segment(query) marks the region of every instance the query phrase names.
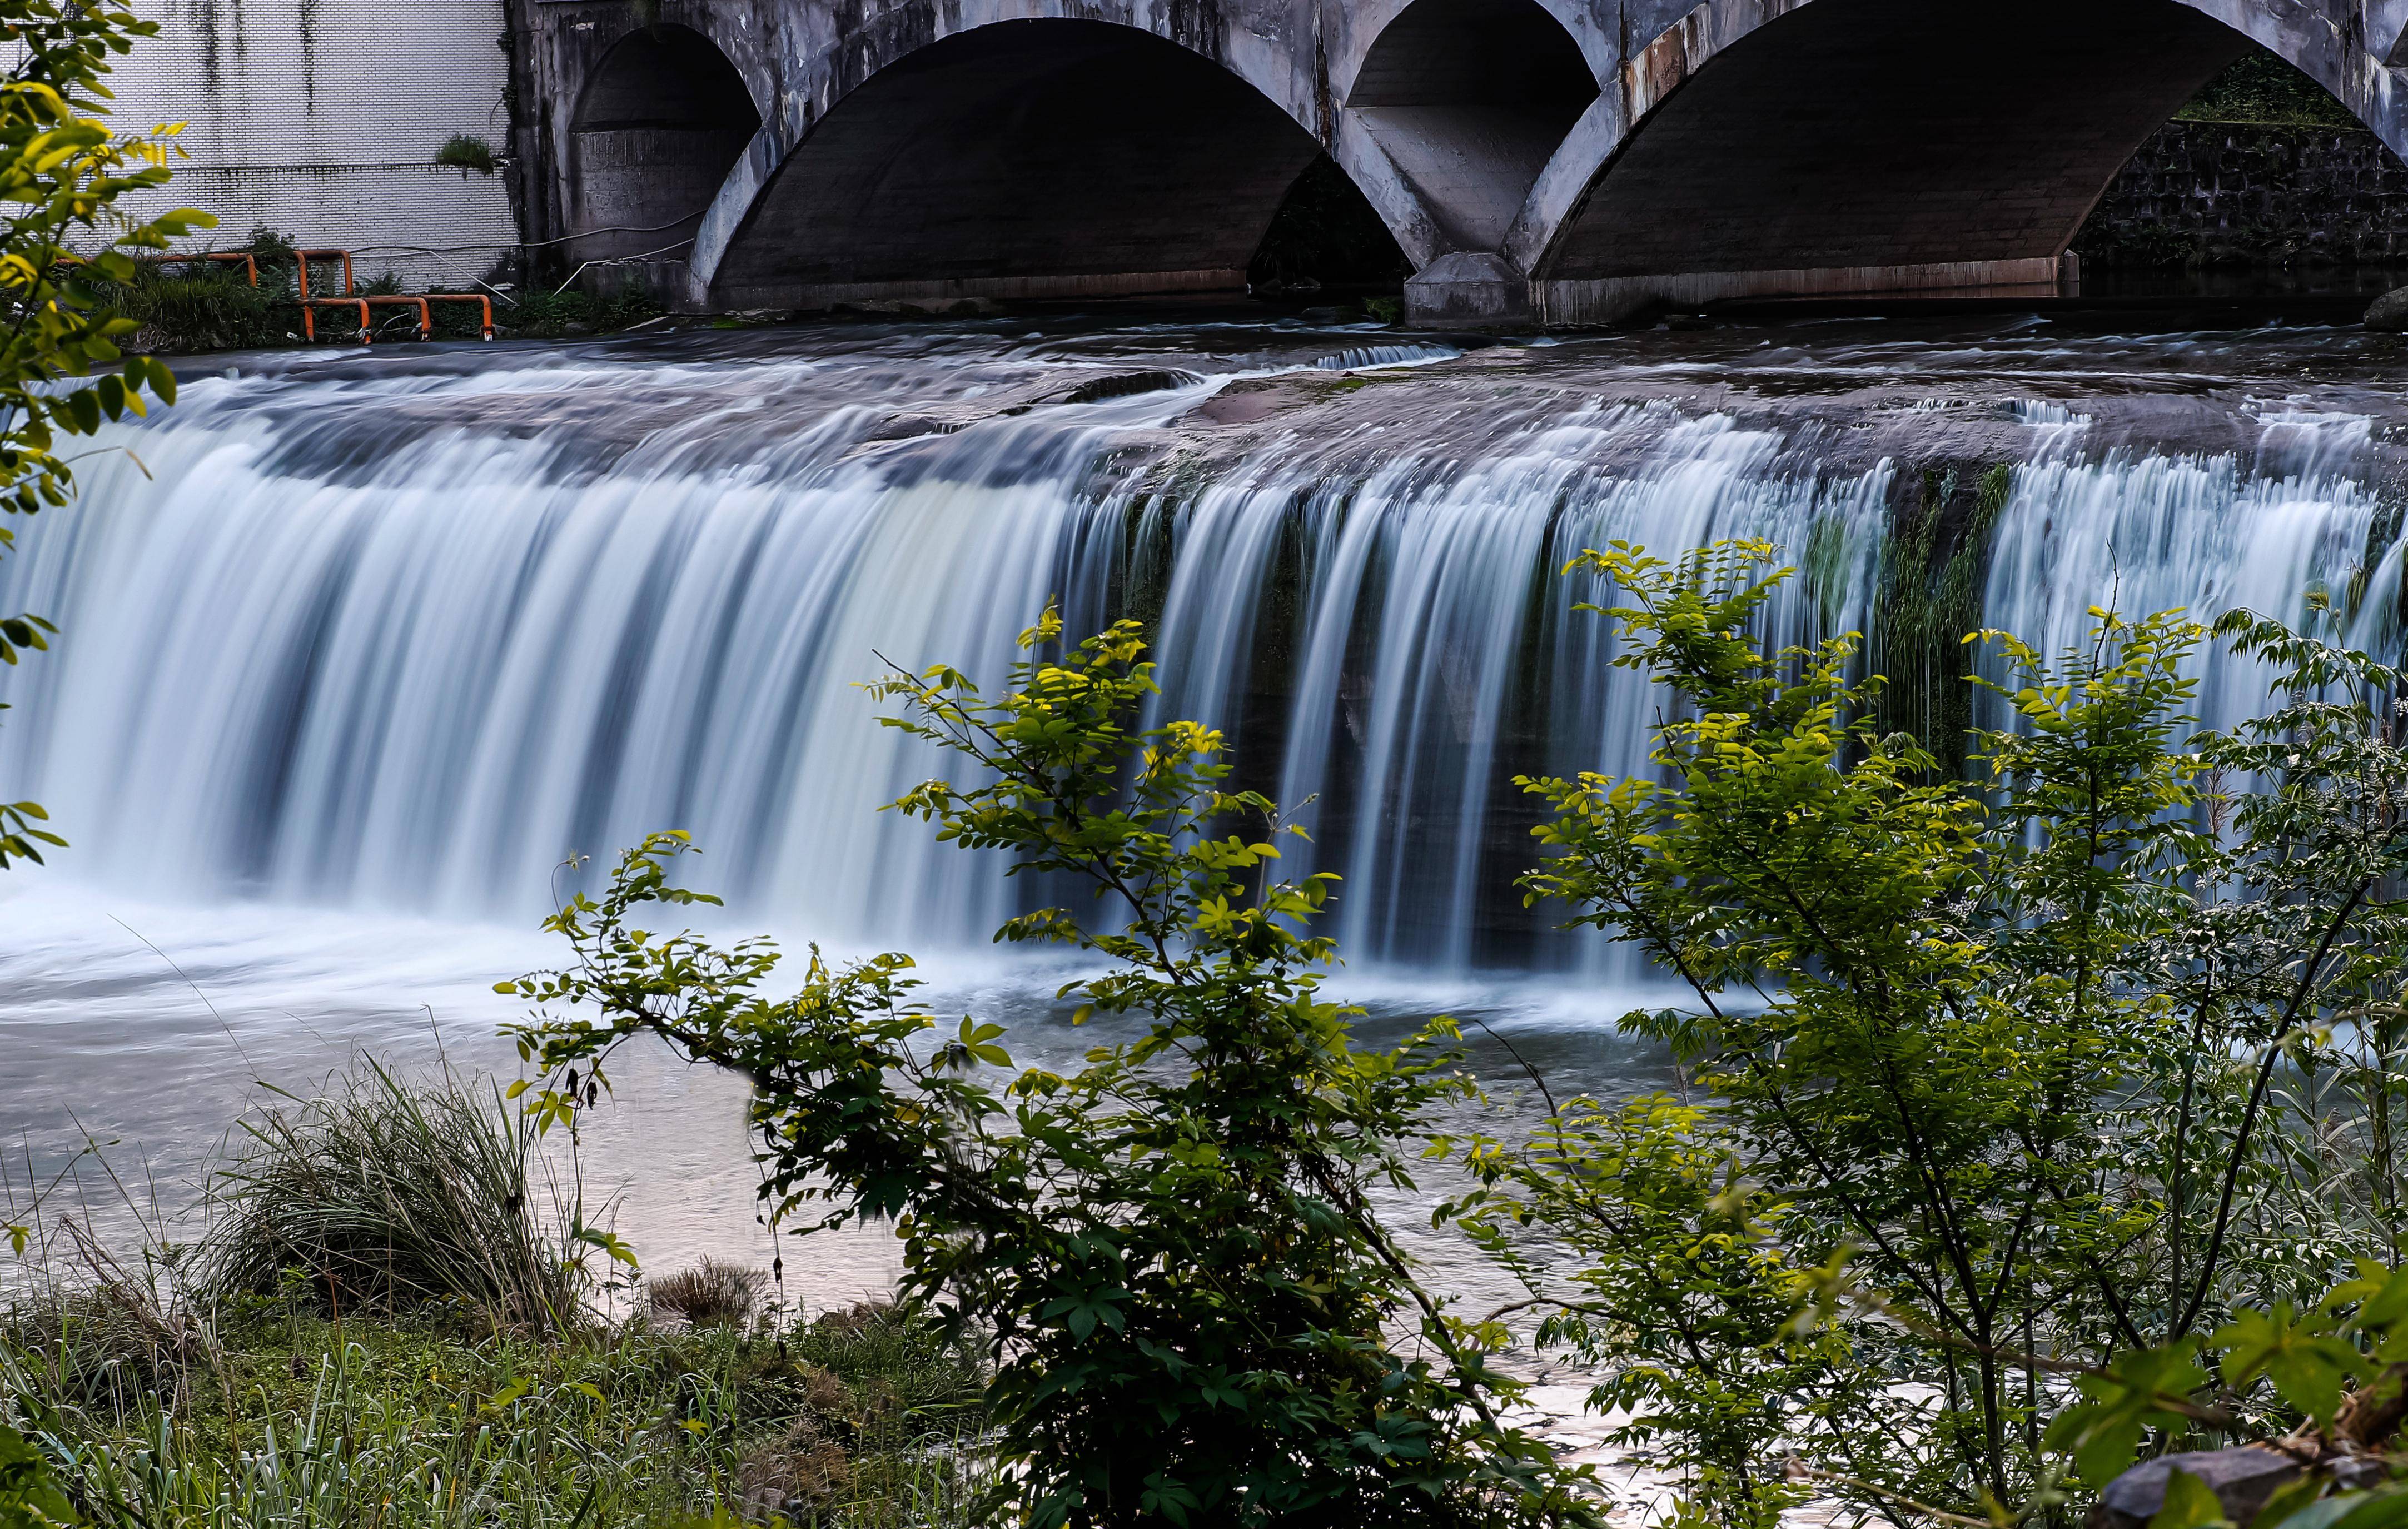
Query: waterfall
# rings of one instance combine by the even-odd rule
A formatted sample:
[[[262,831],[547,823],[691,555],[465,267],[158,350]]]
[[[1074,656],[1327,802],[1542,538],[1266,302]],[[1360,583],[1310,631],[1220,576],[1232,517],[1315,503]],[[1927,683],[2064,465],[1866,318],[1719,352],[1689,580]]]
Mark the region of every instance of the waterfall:
[[[1157,628],[1162,716],[1191,715],[1228,732],[1241,779],[1283,800],[1314,836],[1289,865],[1344,877],[1332,931],[1353,961],[1424,970],[1565,969],[1628,979],[1637,969],[1599,939],[1550,934],[1510,884],[1532,854],[1517,772],[1643,771],[1656,694],[1613,659],[1612,623],[1571,608],[1612,593],[1555,574],[1577,550],[1620,537],[1666,554],[1733,534],[1778,541],[1801,570],[1766,613],[1775,641],[1873,630],[1903,466],[1887,458],[1848,465],[1827,421],[1570,393],[1492,400],[1421,429],[1369,406],[1340,428],[1305,431],[1272,417],[1206,450],[1178,422],[1234,379],[1276,374],[1275,357],[1169,375],[1149,392],[1061,391],[1110,363],[1049,346],[901,331],[778,355],[517,353],[393,374],[307,364],[272,377],[197,379],[159,421],[108,436],[75,507],[29,526],[0,598],[59,622],[59,649],[1,679],[0,765],[11,794],[43,799],[75,844],[56,874],[163,898],[347,907],[526,925],[547,909],[565,856],[608,856],[656,828],[691,829],[737,912],[850,944],[946,947],[982,942],[1023,890],[881,806],[946,762],[889,728],[859,687],[888,662],[1002,675],[1017,631],[1057,596],[1074,633],[1134,610]],[[2311,582],[2345,589],[2361,640],[2396,647],[2400,557],[2361,471],[2366,421],[2289,405],[2259,411],[2255,453],[2170,454],[2091,440],[2085,415],[2034,401],[2013,415],[2028,436],[1992,535],[1981,618],[2052,649],[2071,640],[2092,603],[2293,613]],[[1320,374],[1453,357],[1438,348],[1395,346],[1286,363]],[[2263,687],[2217,672],[2202,709],[2237,716]]]

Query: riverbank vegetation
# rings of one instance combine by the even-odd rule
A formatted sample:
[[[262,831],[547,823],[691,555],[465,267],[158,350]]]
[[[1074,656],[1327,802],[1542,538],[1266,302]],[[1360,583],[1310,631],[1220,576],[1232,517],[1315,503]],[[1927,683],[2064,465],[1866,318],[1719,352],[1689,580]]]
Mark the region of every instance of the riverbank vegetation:
[[[136,262],[120,280],[103,287],[109,301],[135,323],[127,346],[148,353],[173,354],[290,347],[303,341],[298,297],[301,261],[289,238],[270,228],[258,227],[244,243],[214,252],[226,258]],[[640,284],[599,294],[576,288],[508,290],[481,283],[468,290],[490,296],[498,337],[553,339],[622,331],[661,315],[666,309]],[[481,310],[466,303],[437,303],[429,312],[436,339],[473,340],[481,337]],[[413,308],[392,307],[378,309],[373,320],[381,339],[415,339],[418,316]],[[310,260],[310,290],[322,295],[343,293],[344,267],[339,257]],[[353,342],[357,324],[343,309],[319,308],[315,320],[322,341]],[[400,294],[404,285],[389,272],[357,284],[366,295]]]
[[[704,1525],[750,1522],[887,1529],[967,1524],[982,1490],[981,1373],[961,1340],[924,1316],[871,1306],[806,1317],[770,1296],[766,1276],[715,1265],[643,1281],[616,1240],[584,1223],[574,1186],[546,1174],[534,1126],[490,1089],[445,1080],[413,1086],[373,1067],[315,1099],[266,1111],[211,1179],[220,1200],[197,1242],[150,1236],[139,1258],[120,1257],[84,1224],[51,1220],[35,1227],[33,1272],[0,1318],[0,1524],[24,1529],[46,1519],[11,1517],[10,1491],[43,1481],[49,1520],[127,1529],[307,1529],[334,1525]]]
[[[1049,1526],[1584,1524],[1602,1522],[1612,1487],[1527,1426],[1507,1350],[1568,1357],[1617,1432],[1680,1481],[1674,1523],[1768,1529],[1812,1501],[1857,1522],[2070,1524],[2136,1459],[2281,1436],[2292,1485],[2267,1506],[2186,1476],[2138,1514],[2159,1529],[2372,1529],[2408,1508],[2408,1276],[2398,1275],[2408,880],[2408,674],[2339,644],[2335,595],[2305,591],[2292,621],[2097,611],[2063,651],[1972,633],[1962,773],[1897,721],[1853,634],[1780,647],[1764,623],[1791,571],[1767,544],[1734,540],[1667,561],[1621,543],[1582,555],[1626,670],[1664,689],[1648,774],[1526,779],[1547,809],[1528,897],[1645,950],[1689,992],[1620,1022],[1677,1061],[1679,1088],[1628,1098],[1555,1098],[1543,1072],[1475,1081],[1444,1020],[1394,1048],[1369,1048],[1322,985],[1335,950],[1310,926],[1342,890],[1330,875],[1281,875],[1305,827],[1261,794],[1230,792],[1220,736],[1188,721],[1142,727],[1154,673],[1133,622],[1073,643],[1049,610],[993,694],[945,665],[872,686],[945,772],[895,804],[951,844],[1005,857],[1036,894],[998,937],[1072,950],[1086,965],[1061,993],[1097,1044],[1065,1070],[1016,1065],[1001,1025],[930,1010],[904,954],[783,967],[773,945],[670,931],[699,903],[685,836],[657,834],[551,920],[571,959],[514,981],[526,1076],[509,1091],[415,1094],[383,1073],[273,1114],[223,1172],[209,1236],[161,1263],[183,1305],[109,1266],[14,1319],[7,1419],[72,1511],[107,1522],[184,1522],[210,1504],[350,1479],[431,1522],[488,1479],[480,1512],[552,1522],[966,1522]],[[753,1315],[761,1277],[717,1265],[647,1285],[573,1179],[538,1179],[544,1146],[607,1104],[617,1048],[640,1036],[748,1077],[765,1218],[784,1236],[889,1222],[904,1257],[894,1309],[815,1320]],[[1486,1252],[1525,1292],[1496,1310],[1455,1307],[1405,1254],[1383,1205],[1404,1200]],[[2227,732],[2200,732],[2188,712],[2208,653],[2268,684],[2267,709]],[[1525,1135],[1464,1134],[1461,1104],[1505,1086],[1537,1093],[1547,1117]],[[144,1332],[151,1349],[86,1361],[69,1329]],[[303,1445],[378,1441],[320,1465]]]

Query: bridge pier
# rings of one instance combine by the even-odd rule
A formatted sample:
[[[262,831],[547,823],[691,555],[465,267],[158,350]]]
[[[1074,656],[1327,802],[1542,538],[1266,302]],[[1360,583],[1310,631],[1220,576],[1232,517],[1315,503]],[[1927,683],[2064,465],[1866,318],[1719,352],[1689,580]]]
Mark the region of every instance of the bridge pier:
[[[1407,322],[1416,326],[1437,328],[1525,327],[1536,321],[1530,280],[1498,254],[1456,252],[1441,256],[1406,280],[1404,296]]]

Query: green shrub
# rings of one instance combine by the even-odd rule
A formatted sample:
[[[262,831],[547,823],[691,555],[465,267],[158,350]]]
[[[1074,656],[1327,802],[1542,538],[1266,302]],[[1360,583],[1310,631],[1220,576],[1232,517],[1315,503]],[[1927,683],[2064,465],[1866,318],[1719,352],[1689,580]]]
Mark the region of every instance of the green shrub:
[[[145,221],[121,209],[120,201],[167,185],[175,126],[117,133],[106,120],[110,93],[104,82],[118,57],[161,26],[122,7],[81,0],[15,0],[5,22],[16,61],[0,87],[0,178],[9,189],[0,225],[0,299],[13,318],[0,333],[0,513],[27,516],[68,502],[75,483],[68,458],[59,454],[60,436],[93,436],[106,422],[146,413],[145,390],[160,404],[173,403],[176,379],[162,363],[123,350],[138,322],[113,308],[114,289],[135,279],[136,253],[164,250],[175,239],[216,224],[208,214],[179,207]],[[38,803],[0,799],[0,870],[18,861],[42,862],[43,847],[64,847]],[[28,653],[45,650],[54,628],[36,613],[0,615],[0,662],[13,665]],[[15,1243],[23,1229],[0,1225],[0,1238]],[[0,529],[0,552],[13,546],[17,532]]]
[[[72,1507],[54,1480],[47,1461],[15,1428],[0,1422],[0,1529],[67,1529],[78,1522]]]
[[[637,286],[598,296],[575,288],[562,291],[530,290],[521,293],[514,306],[496,305],[496,322],[512,336],[555,338],[624,329],[666,311],[648,289]]]
[[[1734,540],[1667,563],[1621,543],[1579,561],[1619,589],[1620,663],[1670,687],[1646,777],[1526,780],[1554,809],[1540,834],[1555,856],[1525,885],[1652,955],[1691,989],[1686,1002],[1631,1012],[1623,1028],[1667,1044],[1696,1079],[1696,1098],[1571,1105],[1526,1145],[1479,1141],[1469,1161],[1488,1183],[1470,1209],[1561,1338],[1606,1371],[1598,1397],[1632,1408],[1628,1436],[1667,1446],[1695,1475],[1698,1506],[1729,1525],[1770,1525],[1803,1482],[1867,1515],[1949,1513],[2006,1522],[2061,1502],[2068,1460],[2044,1436],[2119,1351],[2183,1355],[2244,1307],[2304,1310],[2350,1260],[2388,1255],[2404,1183],[2393,1125],[2403,1078],[2402,969],[2408,969],[2408,760],[2395,736],[2407,674],[2315,636],[2339,624],[2320,593],[2301,602],[2308,633],[2240,611],[2208,628],[2171,611],[2130,622],[2100,609],[2081,643],[2054,654],[1990,632],[1998,681],[1977,680],[2014,723],[1971,734],[1972,781],[1952,779],[1918,740],[1884,723],[1880,676],[1858,678],[1855,636],[1778,651],[1762,642],[1756,615],[1789,576],[1765,544]],[[2229,733],[2189,734],[2194,653],[2213,636],[2272,677],[2272,708]],[[1577,1252],[1569,1269],[1546,1268],[1504,1236],[1526,1228]],[[2141,1441],[2139,1424],[2079,1462],[2089,1486]]]
[[[2253,45],[2175,113],[2176,120],[2326,127],[2364,133],[2364,125],[2335,97],[2291,64],[2264,48]]]
[[[1412,1187],[1403,1146],[1434,1101],[1464,1093],[1442,1025],[1392,1052],[1356,1050],[1348,1009],[1317,991],[1329,943],[1303,933],[1335,879],[1274,881],[1278,812],[1265,797],[1224,792],[1220,736],[1191,722],[1136,731],[1153,680],[1134,622],[1059,651],[1060,622],[1052,610],[1025,634],[1009,690],[992,701],[947,666],[873,687],[904,709],[891,723],[965,759],[972,784],[926,783],[896,804],[962,847],[1009,853],[1018,872],[1087,884],[1102,909],[1096,927],[1059,906],[1011,920],[999,937],[1067,944],[1108,965],[1065,990],[1082,1010],[1135,1022],[1136,1039],[1098,1046],[1077,1071],[1013,1070],[997,1026],[966,1019],[939,1038],[899,955],[833,968],[813,954],[797,994],[765,993],[779,956],[760,940],[721,950],[690,934],[653,934],[655,914],[709,898],[672,883],[685,836],[660,834],[626,855],[599,900],[580,894],[549,922],[576,950],[575,965],[502,986],[545,1006],[518,1034],[542,1072],[536,1112],[561,1121],[590,1103],[576,1076],[636,1033],[750,1077],[771,1220],[806,1230],[890,1215],[903,1236],[905,1301],[986,1332],[1001,1492],[1028,1524],[1457,1525],[1593,1519],[1542,1444],[1498,1417],[1512,1392],[1416,1280],[1369,1200],[1373,1186]]]

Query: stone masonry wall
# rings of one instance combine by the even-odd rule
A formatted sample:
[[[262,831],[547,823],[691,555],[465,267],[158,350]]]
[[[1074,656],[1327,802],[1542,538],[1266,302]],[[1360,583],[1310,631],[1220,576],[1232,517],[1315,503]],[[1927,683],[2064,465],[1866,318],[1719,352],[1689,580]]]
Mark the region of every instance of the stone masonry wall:
[[[2354,129],[2176,121],[2151,136],[2113,183],[2073,243],[2086,264],[2249,266],[2408,262],[2408,168],[2371,133]]]

